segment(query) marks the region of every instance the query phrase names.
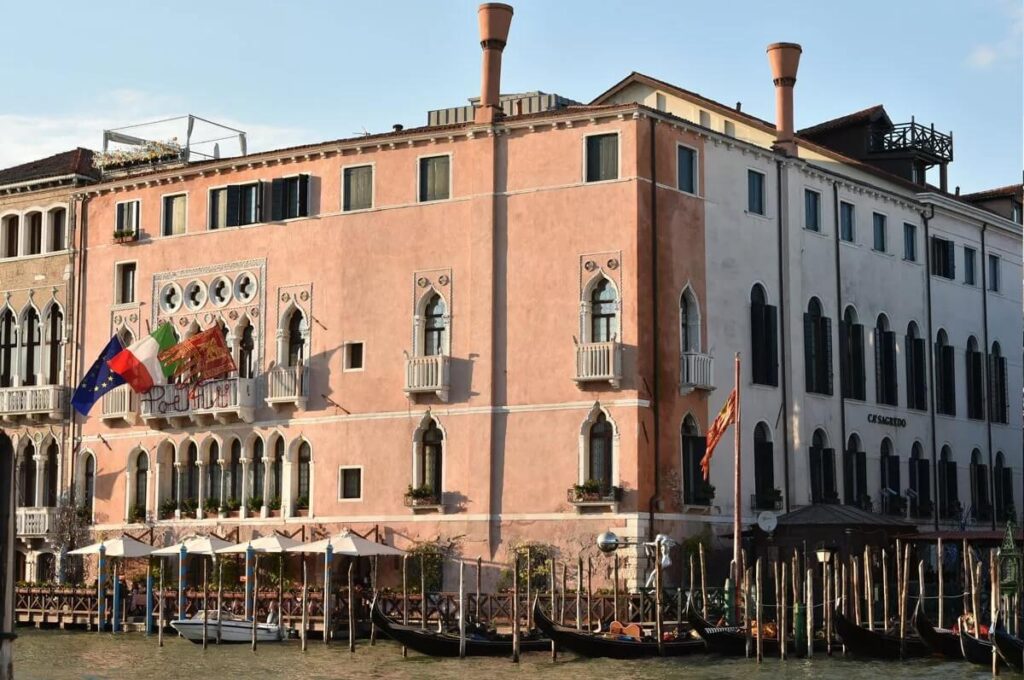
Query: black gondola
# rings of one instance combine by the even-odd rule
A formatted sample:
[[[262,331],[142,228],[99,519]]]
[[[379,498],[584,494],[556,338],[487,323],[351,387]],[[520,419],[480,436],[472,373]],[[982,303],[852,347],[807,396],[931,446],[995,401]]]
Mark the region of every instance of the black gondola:
[[[608,637],[592,633],[579,631],[556,624],[544,613],[538,601],[534,603],[534,619],[537,626],[544,634],[554,640],[558,646],[585,657],[603,657],[621,659],[630,659],[659,656],[658,643],[654,640],[627,640]],[[666,656],[681,656],[706,652],[706,646],[702,640],[689,639],[667,640],[663,641],[660,654]]]
[[[1019,672],[1024,672],[1024,641],[1010,634],[1003,628],[998,619],[992,631],[992,638],[999,655],[1006,663]]]
[[[442,633],[399,624],[391,620],[375,602],[371,608],[372,620],[387,636],[413,650],[426,655],[440,657],[459,657],[460,638],[450,633]],[[473,636],[466,638],[466,656],[511,656],[513,644],[511,635],[500,635],[485,639]],[[520,652],[546,651],[550,649],[550,640],[539,638],[530,638],[520,640]]]
[[[954,660],[962,660],[964,656],[961,647],[959,636],[948,629],[936,628],[922,610],[918,610],[914,617],[914,627],[920,637],[932,651],[947,659]]]
[[[746,650],[747,640],[744,628],[737,626],[715,626],[691,609],[688,613],[688,621],[708,646],[709,651],[726,656],[746,656]],[[779,646],[778,639],[774,637],[763,639],[763,656],[779,656]],[[791,639],[787,641],[788,653],[798,656],[806,655],[806,648],[797,649],[795,641]],[[823,652],[827,651],[827,643],[823,640],[814,640],[814,651]],[[756,644],[756,639],[751,637],[751,654]]]
[[[905,658],[918,658],[930,656],[931,650],[922,639],[915,637],[907,637],[901,642],[899,635],[869,630],[856,624],[845,616],[837,609],[834,613],[834,623],[837,634],[841,637],[848,651],[854,655],[869,658],[889,660],[897,660]]]
[[[993,645],[991,641],[979,638],[965,631],[961,622],[959,637],[963,657],[970,662],[981,666],[990,667],[992,663]]]

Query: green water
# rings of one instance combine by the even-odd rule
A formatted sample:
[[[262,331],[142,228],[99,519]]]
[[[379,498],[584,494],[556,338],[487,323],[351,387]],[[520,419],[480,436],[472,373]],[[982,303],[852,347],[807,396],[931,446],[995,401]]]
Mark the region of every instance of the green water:
[[[747,680],[755,674],[763,678],[827,678],[839,680],[879,680],[886,676],[904,678],[989,678],[989,674],[964,662],[919,661],[901,663],[867,662],[850,659],[817,657],[813,661],[768,659],[759,667],[751,660],[701,656],[678,659],[654,659],[638,661],[583,659],[564,653],[552,664],[549,654],[525,654],[518,666],[507,659],[435,659],[410,652],[408,659],[401,656],[399,645],[381,640],[374,648],[361,641],[355,654],[350,654],[345,643],[324,647],[321,641],[310,642],[308,652],[302,653],[297,642],[263,645],[255,654],[246,646],[201,647],[168,635],[161,649],[155,639],[136,634],[118,635],[21,628],[15,646],[15,679],[20,680],[65,680],[143,678],[157,680],[202,680],[237,678],[304,680],[335,678],[411,678],[426,680],[459,677],[489,680],[542,677],[556,680],[581,678],[647,680],[684,677],[688,680]]]

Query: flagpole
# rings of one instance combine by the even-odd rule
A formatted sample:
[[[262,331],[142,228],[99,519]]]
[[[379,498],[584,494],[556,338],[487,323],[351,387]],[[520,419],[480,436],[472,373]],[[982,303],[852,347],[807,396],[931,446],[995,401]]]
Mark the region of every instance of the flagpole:
[[[739,621],[740,586],[742,579],[741,568],[741,420],[740,397],[740,353],[736,352],[735,356],[734,379],[735,405],[734,436],[734,479],[733,562],[734,567],[733,586],[737,591],[733,601],[736,609],[734,621]]]

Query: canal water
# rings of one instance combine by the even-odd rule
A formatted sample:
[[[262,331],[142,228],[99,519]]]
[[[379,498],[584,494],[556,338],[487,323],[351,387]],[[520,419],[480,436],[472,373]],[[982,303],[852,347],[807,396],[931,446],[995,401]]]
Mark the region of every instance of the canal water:
[[[353,655],[342,642],[325,648],[321,642],[310,642],[307,653],[301,653],[297,642],[262,645],[255,654],[245,645],[212,646],[204,652],[200,646],[168,636],[162,649],[154,639],[137,634],[119,635],[20,628],[15,645],[15,678],[19,680],[96,680],[140,678],[166,680],[248,679],[269,680],[312,680],[346,678],[373,678],[431,680],[458,676],[498,680],[542,677],[552,680],[575,680],[582,677],[640,680],[652,680],[684,677],[688,680],[749,680],[755,674],[762,678],[860,680],[982,678],[991,677],[983,669],[960,662],[920,661],[897,663],[818,657],[811,661],[767,659],[759,669],[752,660],[701,656],[678,659],[655,659],[640,661],[585,659],[562,653],[554,664],[548,654],[524,654],[518,666],[507,659],[435,659],[410,652],[403,660],[398,644],[380,640],[374,648],[362,640]]]

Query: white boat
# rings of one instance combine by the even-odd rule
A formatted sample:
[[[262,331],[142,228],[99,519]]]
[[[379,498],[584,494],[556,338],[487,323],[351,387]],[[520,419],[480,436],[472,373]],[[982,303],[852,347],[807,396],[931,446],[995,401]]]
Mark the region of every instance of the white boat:
[[[222,643],[251,643],[253,622],[233,614],[223,613],[218,623],[218,611],[198,612],[192,619],[182,619],[171,621],[170,625],[183,637],[194,643],[202,643],[204,619],[206,617],[206,638],[208,642],[216,643],[219,623]],[[284,630],[278,624],[256,623],[256,636],[259,643],[282,641],[284,637]]]

